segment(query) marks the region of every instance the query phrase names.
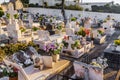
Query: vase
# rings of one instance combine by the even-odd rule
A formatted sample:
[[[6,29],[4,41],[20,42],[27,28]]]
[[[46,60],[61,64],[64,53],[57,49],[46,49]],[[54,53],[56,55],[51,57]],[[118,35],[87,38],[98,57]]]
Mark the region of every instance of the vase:
[[[55,56],[53,53],[52,57],[54,62],[56,62],[60,59],[60,55],[59,54],[55,54]]]
[[[9,80],[18,80],[18,77],[9,77]]]

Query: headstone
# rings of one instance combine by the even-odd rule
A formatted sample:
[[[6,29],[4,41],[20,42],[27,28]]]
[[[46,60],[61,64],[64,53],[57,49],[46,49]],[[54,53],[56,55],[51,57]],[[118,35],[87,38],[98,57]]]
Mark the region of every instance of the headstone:
[[[74,32],[74,28],[66,28],[66,34],[69,36],[75,35]]]
[[[9,3],[8,8],[8,12],[10,15],[10,19],[14,20],[12,19],[14,19],[14,14],[16,14],[18,12],[14,10],[14,6],[13,3]]]
[[[15,3],[15,7],[18,11],[19,10],[23,9],[23,5],[21,1],[19,0],[17,0]]]
[[[69,37],[69,40],[65,41],[68,42],[68,49],[71,50],[72,50],[71,45],[74,44],[74,40],[73,42],[72,37]]]
[[[38,37],[40,40],[44,40],[45,41],[49,40],[49,32],[48,31],[40,30],[38,32]]]
[[[12,23],[9,23],[7,26],[8,36],[12,37],[15,42],[16,42],[23,37],[22,36],[22,35],[19,25],[17,18],[16,20],[12,20],[10,19]]]
[[[72,28],[70,22],[68,21],[66,25],[66,28]]]
[[[72,28],[75,28],[76,26],[76,21],[71,21],[70,23]]]
[[[32,16],[30,13],[28,17],[29,23],[29,27],[32,28],[33,21]]]
[[[92,22],[91,18],[86,18],[84,22],[84,27],[87,28],[91,28],[93,21]]]

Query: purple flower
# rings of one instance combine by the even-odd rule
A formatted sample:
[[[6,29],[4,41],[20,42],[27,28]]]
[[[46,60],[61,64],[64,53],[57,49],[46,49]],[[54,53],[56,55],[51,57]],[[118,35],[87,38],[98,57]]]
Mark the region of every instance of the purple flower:
[[[43,50],[46,51],[48,49],[46,47],[48,46],[43,46]]]

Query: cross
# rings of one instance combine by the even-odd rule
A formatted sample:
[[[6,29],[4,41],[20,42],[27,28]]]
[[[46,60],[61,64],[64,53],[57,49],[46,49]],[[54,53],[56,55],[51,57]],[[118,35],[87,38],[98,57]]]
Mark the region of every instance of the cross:
[[[13,19],[14,19],[14,14],[18,13],[14,10],[14,7],[12,3],[10,3],[8,7],[8,13],[10,14],[10,18]]]
[[[66,28],[66,34],[69,36],[74,35],[74,28]]]
[[[73,42],[72,37],[69,37],[69,40],[65,41],[68,42],[68,49],[71,50],[72,50],[71,45],[74,44],[74,40]]]
[[[29,21],[29,27],[32,28],[33,21],[32,16],[30,13],[28,17]]]

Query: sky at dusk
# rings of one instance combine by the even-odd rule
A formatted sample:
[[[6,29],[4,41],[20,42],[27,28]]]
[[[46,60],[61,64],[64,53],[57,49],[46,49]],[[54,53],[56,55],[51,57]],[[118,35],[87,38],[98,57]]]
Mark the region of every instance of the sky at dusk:
[[[120,5],[120,0],[83,0],[83,2],[109,2],[114,1],[115,3],[119,3]],[[0,4],[1,3],[5,1],[8,2],[10,0],[0,0]]]

